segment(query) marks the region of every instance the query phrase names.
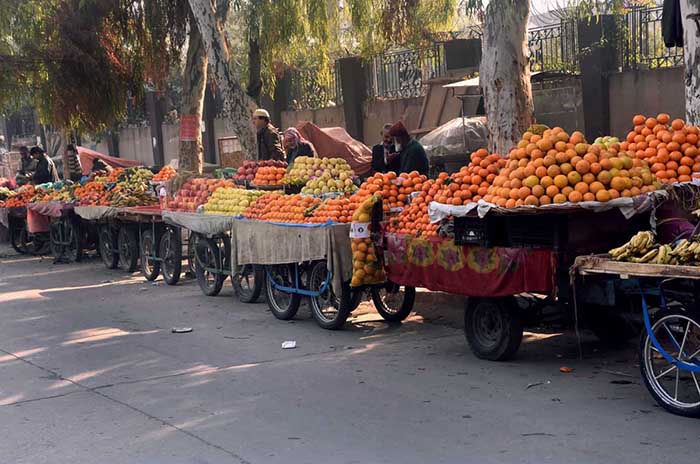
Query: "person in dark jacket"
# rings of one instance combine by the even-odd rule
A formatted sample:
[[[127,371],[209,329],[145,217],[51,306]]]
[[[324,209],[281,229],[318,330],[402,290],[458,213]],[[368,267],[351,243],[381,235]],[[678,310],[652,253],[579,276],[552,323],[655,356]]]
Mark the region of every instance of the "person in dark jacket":
[[[20,168],[16,175],[16,182],[19,186],[24,185],[30,181],[32,176],[36,169],[37,164],[37,160],[33,158],[30,154],[29,149],[25,146],[21,146],[19,150],[21,158],[20,159]]]
[[[400,172],[405,173],[416,171],[420,174],[429,175],[429,161],[426,153],[423,147],[418,141],[411,137],[403,123],[399,121],[390,128],[389,133],[394,138],[396,150],[399,154],[400,162]]]
[[[258,160],[284,160],[284,153],[280,139],[279,131],[270,123],[270,116],[268,111],[263,109],[256,109],[253,115],[254,124],[256,128],[258,151]]]
[[[283,140],[283,144],[286,154],[286,160],[289,165],[293,164],[295,158],[301,156],[316,157],[317,155],[315,148],[312,143],[302,137],[298,130],[295,128],[288,128],[284,133]]]
[[[49,158],[41,147],[36,146],[31,149],[30,153],[33,158],[37,160],[37,167],[32,179],[35,185],[51,182],[58,182],[59,178],[57,170],[53,161]]]
[[[381,134],[383,139],[382,142],[372,147],[372,161],[371,165],[374,172],[385,173],[391,171],[397,172],[400,168],[400,161],[391,135],[388,133],[392,126],[391,124],[385,124]]]

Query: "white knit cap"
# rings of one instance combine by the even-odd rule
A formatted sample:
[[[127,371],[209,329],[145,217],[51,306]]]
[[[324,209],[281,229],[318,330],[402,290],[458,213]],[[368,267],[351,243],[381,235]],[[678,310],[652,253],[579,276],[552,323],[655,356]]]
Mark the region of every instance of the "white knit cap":
[[[270,115],[268,111],[264,109],[256,109],[253,114],[254,117],[264,117],[268,119],[270,119]]]

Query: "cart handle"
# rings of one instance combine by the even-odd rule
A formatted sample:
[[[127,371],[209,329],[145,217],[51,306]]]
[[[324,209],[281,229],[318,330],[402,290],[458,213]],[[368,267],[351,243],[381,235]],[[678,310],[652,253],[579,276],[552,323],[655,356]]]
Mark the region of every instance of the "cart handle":
[[[651,325],[648,306],[646,300],[644,291],[639,281],[635,279],[636,284],[639,288],[642,299],[642,305],[645,328],[652,344],[664,358],[671,364],[675,365],[680,369],[687,370],[693,372],[700,372],[700,363],[690,364],[676,359],[664,350],[653,332]],[[666,304],[663,294],[663,290],[660,286],[661,302],[661,307],[665,310]],[[680,349],[672,336],[676,348]]]

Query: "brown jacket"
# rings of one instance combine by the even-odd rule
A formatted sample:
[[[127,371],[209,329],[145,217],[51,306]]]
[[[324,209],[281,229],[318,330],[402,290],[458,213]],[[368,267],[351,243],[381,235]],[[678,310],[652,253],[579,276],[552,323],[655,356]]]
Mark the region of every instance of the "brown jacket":
[[[258,160],[284,160],[285,156],[283,151],[279,133],[275,127],[270,123],[266,127],[257,132]]]

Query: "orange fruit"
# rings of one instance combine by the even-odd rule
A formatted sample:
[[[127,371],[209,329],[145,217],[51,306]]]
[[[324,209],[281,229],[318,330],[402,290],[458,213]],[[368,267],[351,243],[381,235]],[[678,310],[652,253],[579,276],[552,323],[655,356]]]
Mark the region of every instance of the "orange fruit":
[[[602,189],[597,191],[596,196],[596,200],[601,202],[605,202],[610,201],[611,197],[610,193],[606,190]]]
[[[571,191],[568,196],[568,200],[573,203],[577,203],[583,200],[583,196],[580,192],[576,191]]]

